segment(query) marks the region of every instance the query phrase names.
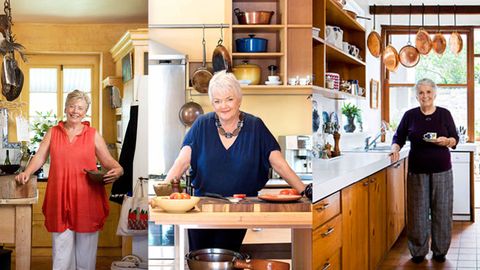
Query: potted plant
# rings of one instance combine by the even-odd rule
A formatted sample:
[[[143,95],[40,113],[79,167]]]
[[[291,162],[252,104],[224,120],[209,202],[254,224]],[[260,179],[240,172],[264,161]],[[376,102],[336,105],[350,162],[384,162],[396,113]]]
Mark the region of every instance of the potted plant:
[[[30,142],[31,148],[31,152],[36,152],[38,149],[40,143],[43,139],[48,130],[52,127],[57,124],[56,115],[53,111],[43,112],[39,112],[37,111],[34,119],[31,126],[31,130],[33,131],[33,136]],[[41,169],[34,173],[38,175],[43,172],[44,177],[48,177],[49,167],[49,157],[46,162]]]
[[[360,125],[361,123],[361,109],[355,105],[351,104],[352,103],[347,103],[343,105],[341,109],[343,115],[344,114],[347,118],[347,125],[344,126],[344,130],[348,133],[353,133],[356,128],[354,124],[355,117],[357,117],[357,123],[358,121]]]

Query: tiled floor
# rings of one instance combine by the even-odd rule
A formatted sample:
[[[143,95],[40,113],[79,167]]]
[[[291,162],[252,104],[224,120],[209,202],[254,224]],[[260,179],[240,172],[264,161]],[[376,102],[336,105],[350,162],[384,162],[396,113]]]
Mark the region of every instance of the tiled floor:
[[[411,257],[407,245],[406,233],[405,232],[395,244],[380,267],[381,270],[400,269],[480,269],[480,213],[477,208],[476,215],[477,223],[465,222],[454,222],[451,246],[448,253],[446,262],[442,263],[437,263],[431,259],[432,255],[431,251],[427,256],[427,260],[420,264],[415,264],[410,261]]]

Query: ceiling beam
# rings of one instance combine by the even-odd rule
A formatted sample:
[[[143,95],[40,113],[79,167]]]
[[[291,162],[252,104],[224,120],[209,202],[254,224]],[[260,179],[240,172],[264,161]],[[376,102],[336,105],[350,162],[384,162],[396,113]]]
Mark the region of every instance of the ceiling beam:
[[[454,14],[454,9],[456,14],[480,14],[480,5],[470,5],[472,6],[464,5],[457,5],[455,6],[451,5],[447,6],[443,5],[424,5],[426,6],[418,5],[411,5],[411,14],[439,14]],[[410,13],[410,5],[397,5],[393,6],[387,5],[376,5],[374,6],[369,6],[369,13],[378,15],[381,14],[388,15],[392,12],[392,15],[406,14]]]

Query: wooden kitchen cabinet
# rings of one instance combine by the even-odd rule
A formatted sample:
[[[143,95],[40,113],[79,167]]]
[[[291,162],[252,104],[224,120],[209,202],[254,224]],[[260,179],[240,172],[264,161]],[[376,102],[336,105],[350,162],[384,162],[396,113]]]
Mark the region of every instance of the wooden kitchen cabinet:
[[[386,171],[382,170],[357,183],[342,190],[342,219],[343,234],[342,257],[342,269],[376,269],[386,253]]]
[[[387,251],[391,248],[398,238],[405,226],[405,204],[406,200],[405,187],[405,160],[401,160],[386,169],[387,176]]]
[[[336,269],[340,269],[340,255],[342,244],[342,219],[340,203],[340,192],[336,192],[328,197],[314,204],[312,208],[313,222],[312,226],[313,230],[312,234],[313,248],[312,260],[313,265],[312,269]]]

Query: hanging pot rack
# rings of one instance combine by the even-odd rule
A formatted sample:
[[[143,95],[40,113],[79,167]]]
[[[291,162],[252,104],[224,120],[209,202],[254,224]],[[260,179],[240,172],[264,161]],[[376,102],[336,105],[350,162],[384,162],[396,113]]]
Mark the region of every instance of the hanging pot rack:
[[[161,29],[185,29],[204,28],[228,28],[231,26],[228,24],[224,24],[220,23],[222,24],[149,24],[148,28]]]
[[[456,14],[480,14],[480,5],[443,5],[439,7],[436,5],[412,5],[411,14],[422,14],[423,10],[425,14],[454,14],[454,8]],[[376,15],[388,15],[390,12],[390,5],[377,5],[375,6],[369,6],[369,12],[372,14],[374,11]],[[393,13],[397,15],[404,14],[409,14],[409,5],[396,5],[391,7]]]

